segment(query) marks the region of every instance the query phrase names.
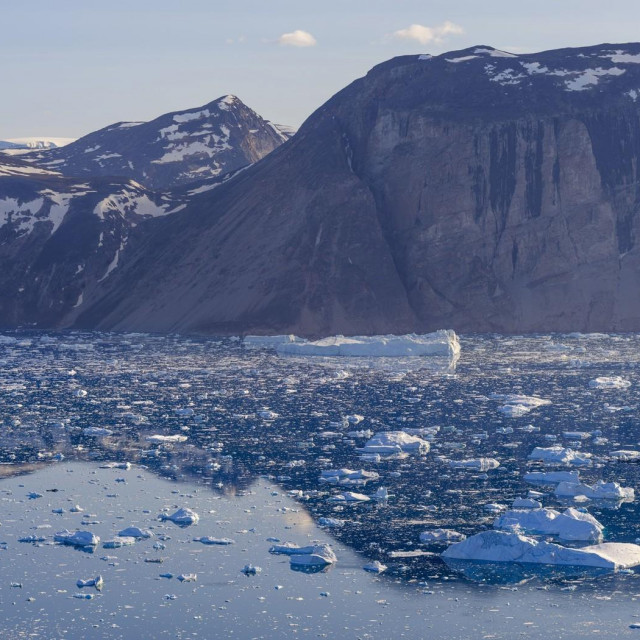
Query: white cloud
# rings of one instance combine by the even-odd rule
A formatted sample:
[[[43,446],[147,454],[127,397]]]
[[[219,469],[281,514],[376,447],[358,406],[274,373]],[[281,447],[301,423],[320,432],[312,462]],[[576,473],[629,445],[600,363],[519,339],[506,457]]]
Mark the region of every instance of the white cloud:
[[[395,31],[392,35],[396,38],[403,39],[414,40],[423,45],[432,43],[439,44],[443,43],[447,36],[464,34],[464,29],[460,26],[447,20],[442,24],[434,27],[430,27],[417,24],[411,24],[408,28]]]
[[[313,35],[308,32],[301,30],[296,30],[289,33],[285,33],[280,36],[277,41],[280,45],[302,47],[306,47],[315,46],[317,43]]]

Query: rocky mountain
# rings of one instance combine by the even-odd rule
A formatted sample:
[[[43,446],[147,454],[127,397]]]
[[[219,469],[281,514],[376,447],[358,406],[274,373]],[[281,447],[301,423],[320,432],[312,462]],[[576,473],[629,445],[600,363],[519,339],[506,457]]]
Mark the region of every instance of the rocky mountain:
[[[26,163],[19,159],[0,156],[0,315],[3,326],[29,325],[56,326],[59,320],[81,304],[84,296],[105,281],[116,267],[129,236],[138,225],[154,217],[165,216],[184,208],[190,194],[184,191],[153,193],[132,180],[97,177],[82,181]]]
[[[214,333],[289,332],[308,335],[421,332],[443,327],[464,331],[640,331],[640,299],[638,295],[640,200],[640,43],[516,55],[481,46],[437,56],[405,56],[383,63],[333,97],[306,121],[295,137],[262,160],[218,186],[191,198],[183,210],[137,225],[110,276],[84,295],[82,302],[56,320],[55,325],[109,329]]]
[[[71,176],[121,176],[131,178],[152,189],[168,188],[222,175],[255,162],[266,155],[290,137],[289,131],[263,119],[236,97],[227,95],[201,107],[163,115],[149,122],[120,122],[89,134],[61,148],[28,154],[24,159]]]

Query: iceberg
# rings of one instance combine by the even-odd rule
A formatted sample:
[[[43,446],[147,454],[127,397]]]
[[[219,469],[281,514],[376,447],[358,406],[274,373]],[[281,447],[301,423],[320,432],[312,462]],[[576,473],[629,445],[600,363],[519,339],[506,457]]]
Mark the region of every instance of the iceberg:
[[[386,431],[375,435],[361,448],[356,451],[366,454],[372,454],[391,455],[399,453],[412,453],[425,454],[429,452],[430,446],[428,442],[416,436],[410,435],[403,431]]]
[[[210,545],[226,546],[228,545],[235,544],[235,540],[228,538],[216,538],[208,536],[203,536],[192,539],[193,541],[203,543],[201,544]]]
[[[136,526],[131,526],[120,531],[117,535],[120,537],[131,537],[137,539],[149,538],[153,537],[153,533],[148,530],[143,530]]]
[[[388,566],[376,560],[363,566],[363,570],[372,573],[380,574],[387,570]]]
[[[188,526],[197,523],[199,520],[199,514],[188,508],[181,508],[171,515],[160,514],[158,517],[163,521],[168,520],[180,526]]]
[[[570,448],[565,448],[558,445],[550,447],[536,447],[528,457],[529,460],[536,460],[548,464],[552,464],[582,466],[587,466],[591,464],[591,454],[578,452]]]
[[[532,534],[552,535],[566,541],[585,541],[596,542],[602,540],[603,525],[589,514],[570,508],[561,513],[553,509],[545,508],[517,510],[507,511],[495,520],[493,525],[495,529],[522,531]]]
[[[476,458],[478,459],[452,460],[449,461],[449,466],[454,469],[464,469],[476,471],[482,471],[482,472],[498,468],[501,464],[498,460],[491,458]]]
[[[564,497],[585,496],[588,498],[598,500],[630,500],[634,499],[634,489],[629,487],[622,487],[618,482],[612,482],[606,483],[600,479],[592,486],[586,484],[569,482],[563,482],[559,483],[555,490],[556,497]]]
[[[567,548],[557,544],[537,540],[520,534],[493,530],[480,533],[452,545],[441,554],[444,559],[508,563],[561,565],[600,568],[616,571],[640,565],[640,545],[626,543],[606,543],[584,547],[580,549]]]
[[[115,549],[120,548],[124,546],[130,546],[136,543],[136,538],[132,536],[116,536],[111,540],[105,541],[103,544],[103,548],[108,549]]]
[[[532,498],[515,498],[512,504],[512,509],[534,509],[541,508],[542,506],[541,502]]]
[[[531,472],[524,475],[524,480],[530,483],[537,484],[556,484],[562,482],[568,482],[579,483],[579,473],[575,471],[555,471],[553,472]]]
[[[327,499],[330,502],[349,503],[362,502],[366,502],[371,501],[369,497],[363,494],[352,492],[344,492],[344,493],[333,496]]]
[[[617,450],[609,453],[609,457],[613,458],[621,462],[633,462],[640,461],[640,452],[632,450]]]
[[[148,442],[157,443],[179,443],[184,442],[188,439],[187,436],[177,434],[175,435],[164,435],[156,434],[154,435],[146,436],[145,440]]]
[[[551,404],[549,400],[544,399],[534,396],[530,396],[515,394],[502,394],[492,393],[490,396],[491,399],[500,401],[505,403],[497,410],[508,417],[521,417],[527,414],[534,409],[538,407]]]
[[[379,479],[379,474],[375,472],[370,472],[362,470],[355,471],[349,469],[343,468],[335,470],[323,470],[320,475],[319,482],[324,483],[344,485],[363,485],[369,481]]]
[[[298,553],[290,554],[290,565],[293,567],[321,567],[333,564],[337,561],[337,557],[329,545],[325,544],[311,546],[309,553]]]
[[[315,356],[376,357],[435,356],[443,356],[452,357],[460,354],[460,346],[457,335],[451,330],[441,330],[433,333],[420,335],[416,334],[400,335],[356,336],[346,337],[341,335],[329,337],[316,341],[294,342],[281,343],[276,348],[278,353],[284,355]]]
[[[88,531],[80,531],[72,532],[65,530],[54,534],[54,541],[57,542],[69,545],[81,547],[91,547],[96,546],[100,543],[100,538],[94,534]]]
[[[467,536],[454,530],[440,528],[438,529],[422,532],[420,535],[420,542],[425,544],[434,543],[451,543],[465,540]]]

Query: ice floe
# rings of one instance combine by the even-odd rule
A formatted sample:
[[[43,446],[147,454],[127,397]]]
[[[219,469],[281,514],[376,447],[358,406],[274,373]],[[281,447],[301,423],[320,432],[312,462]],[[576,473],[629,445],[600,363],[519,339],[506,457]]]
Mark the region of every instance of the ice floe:
[[[618,482],[606,482],[599,480],[593,485],[589,485],[580,483],[566,482],[559,483],[555,490],[555,496],[561,497],[585,496],[588,498],[596,500],[634,500],[634,489],[629,487],[622,487]]]
[[[449,460],[449,466],[454,469],[461,469],[484,472],[484,471],[496,469],[500,466],[500,462],[493,458],[474,458],[476,459],[453,460]]]
[[[536,447],[528,457],[529,460],[535,460],[540,461],[546,464],[566,465],[581,466],[587,466],[591,465],[591,454],[577,451],[570,448],[564,448],[560,446],[554,446],[550,447]]]
[[[78,531],[72,532],[68,530],[64,530],[54,534],[54,541],[57,542],[69,545],[81,547],[91,547],[96,546],[100,543],[100,538],[91,532],[87,531]]]
[[[425,454],[429,452],[430,446],[428,442],[417,436],[411,435],[403,431],[385,431],[375,435],[365,444],[363,448],[357,449],[360,453],[369,454],[392,455],[398,453],[412,453]]]
[[[181,508],[171,515],[161,514],[158,517],[162,520],[168,520],[180,526],[187,526],[195,524],[199,521],[199,515],[194,511],[189,508]]]
[[[625,389],[631,386],[631,382],[619,376],[613,376],[609,377],[599,377],[594,379],[589,382],[589,387],[599,389]]]
[[[467,536],[454,530],[439,528],[433,530],[425,531],[420,534],[420,542],[425,544],[434,543],[449,543],[458,542],[464,540]]]

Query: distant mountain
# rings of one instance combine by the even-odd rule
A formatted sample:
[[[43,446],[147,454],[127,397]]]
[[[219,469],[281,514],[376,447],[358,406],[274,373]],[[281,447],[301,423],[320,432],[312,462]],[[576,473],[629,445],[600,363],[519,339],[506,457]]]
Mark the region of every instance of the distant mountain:
[[[305,122],[291,141],[223,185],[193,201],[177,216],[165,217],[122,255],[121,267],[69,323],[84,327],[213,333],[292,332],[307,335],[420,331],[446,327],[462,331],[534,332],[539,331],[640,331],[640,246],[640,44],[606,45],[515,56],[483,45],[438,56],[405,56],[383,63],[333,97]]]
[[[37,137],[15,138],[4,140],[0,140],[0,150],[15,150],[28,151],[38,149],[49,149],[61,147],[75,141],[75,138],[45,137]]]
[[[223,175],[255,162],[271,152],[290,137],[288,129],[270,123],[262,118],[236,97],[227,95],[202,107],[166,114],[150,122],[121,122],[87,135],[62,148],[30,154],[24,158],[46,168],[52,168],[66,175],[79,176],[121,176],[131,178],[152,189],[164,189]]]

